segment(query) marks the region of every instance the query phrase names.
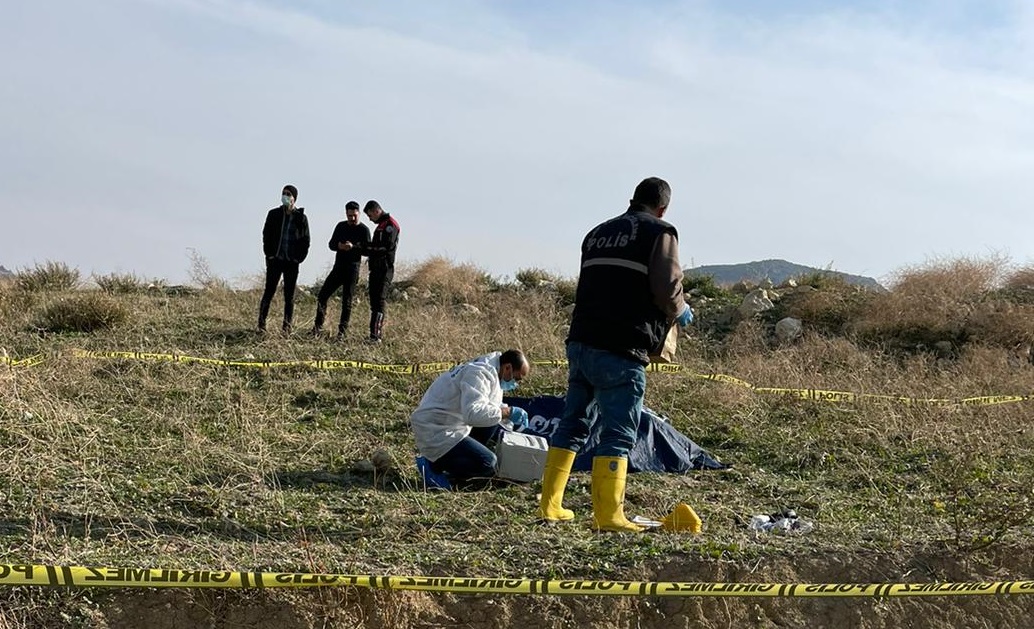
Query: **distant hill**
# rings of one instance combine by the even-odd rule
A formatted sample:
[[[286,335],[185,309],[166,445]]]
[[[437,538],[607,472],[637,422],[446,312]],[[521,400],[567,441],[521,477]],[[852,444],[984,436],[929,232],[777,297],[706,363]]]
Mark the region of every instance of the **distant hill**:
[[[0,265],[0,278],[12,277],[16,274],[4,267],[5,266]]]
[[[746,263],[721,265],[707,265],[685,269],[686,275],[711,276],[719,285],[730,285],[740,281],[757,282],[768,278],[776,285],[784,282],[788,279],[818,273],[828,274],[841,277],[850,284],[882,291],[882,286],[873,278],[801,265],[778,259],[771,259]]]

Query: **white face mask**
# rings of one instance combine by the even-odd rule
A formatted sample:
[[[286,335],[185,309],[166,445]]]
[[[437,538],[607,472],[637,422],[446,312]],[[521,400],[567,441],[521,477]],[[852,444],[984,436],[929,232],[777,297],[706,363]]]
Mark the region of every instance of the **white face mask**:
[[[287,207],[291,207],[294,200],[292,196],[287,194],[283,194],[281,199],[282,203],[282,206]]]

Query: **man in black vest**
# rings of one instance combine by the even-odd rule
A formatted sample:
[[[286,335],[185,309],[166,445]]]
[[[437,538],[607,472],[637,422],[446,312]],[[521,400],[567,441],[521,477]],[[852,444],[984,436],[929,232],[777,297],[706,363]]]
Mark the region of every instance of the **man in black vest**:
[[[573,511],[562,507],[563,494],[575,456],[590,432],[586,409],[594,399],[598,405],[602,432],[592,469],[593,526],[598,530],[619,531],[640,531],[644,529],[626,519],[623,508],[628,454],[636,439],[646,385],[645,367],[649,364],[648,355],[659,351],[673,322],[686,327],[692,320],[692,312],[684,298],[676,228],[662,220],[670,201],[671,187],[662,179],[651,177],[638,184],[626,212],[595,227],[584,238],[581,249],[581,265],[574,310],[566,348],[569,365],[568,388],[563,415],[552,439],[545,466],[539,516],[549,522],[573,520]]]
[[[338,328],[338,339],[342,338],[349,322],[353,301],[353,297],[359,274],[361,258],[361,250],[370,240],[370,232],[368,227],[359,223],[359,204],[355,201],[349,201],[345,207],[346,220],[338,223],[329,242],[329,248],[336,253],[335,264],[326,279],[318,295],[318,301],[313,334],[320,334],[325,319],[327,304],[329,300],[338,289],[342,287],[342,308]]]

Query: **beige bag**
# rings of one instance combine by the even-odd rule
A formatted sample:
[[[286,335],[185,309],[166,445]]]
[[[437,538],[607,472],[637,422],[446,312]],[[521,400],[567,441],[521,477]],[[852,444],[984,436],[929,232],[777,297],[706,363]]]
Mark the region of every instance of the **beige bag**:
[[[658,353],[649,355],[650,362],[669,363],[673,363],[675,359],[677,340],[679,328],[678,323],[673,323]]]

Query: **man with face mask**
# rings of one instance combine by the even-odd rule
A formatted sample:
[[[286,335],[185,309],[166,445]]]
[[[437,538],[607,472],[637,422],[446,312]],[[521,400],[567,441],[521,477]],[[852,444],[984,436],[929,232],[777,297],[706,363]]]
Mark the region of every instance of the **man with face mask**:
[[[511,407],[502,403],[503,393],[513,391],[529,372],[530,365],[521,351],[512,349],[502,353],[494,352],[458,366],[438,377],[426,392],[410,420],[418,450],[429,462],[433,471],[446,476],[455,488],[478,488],[486,486],[495,473],[496,457],[488,445],[496,439],[505,419],[515,427],[527,426],[528,413],[519,407]]]
[[[265,288],[261,299],[258,323],[258,329],[263,333],[266,329],[266,321],[271,302],[282,275],[284,282],[284,316],[282,328],[285,334],[291,332],[295,289],[300,265],[306,258],[310,244],[309,226],[303,208],[295,206],[298,194],[297,188],[292,185],[285,185],[282,191],[281,205],[268,211],[263,230],[263,248],[266,259],[266,269]]]
[[[353,297],[359,274],[361,258],[361,250],[370,242],[370,232],[368,227],[359,223],[359,204],[355,201],[349,201],[345,207],[346,220],[338,223],[329,242],[329,248],[336,253],[335,263],[318,294],[318,301],[313,333],[320,334],[323,325],[328,301],[338,289],[342,287],[342,308],[338,328],[338,339],[342,338],[348,325],[352,307]]]

